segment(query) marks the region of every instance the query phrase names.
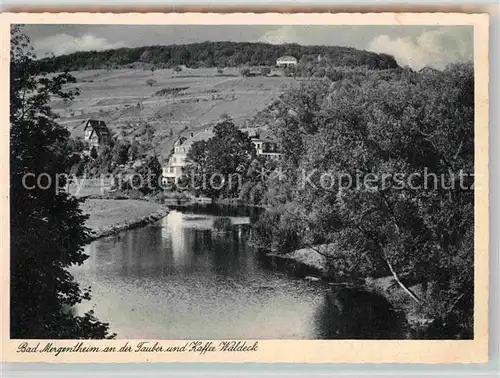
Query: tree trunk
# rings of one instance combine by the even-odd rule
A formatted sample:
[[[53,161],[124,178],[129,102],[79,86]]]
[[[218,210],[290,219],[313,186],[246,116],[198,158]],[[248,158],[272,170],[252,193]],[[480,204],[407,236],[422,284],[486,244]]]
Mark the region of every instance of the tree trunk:
[[[401,282],[397,274],[390,263],[386,258],[385,261],[389,268],[394,278],[398,284],[413,300],[419,304],[422,304],[422,301],[407,287]]]

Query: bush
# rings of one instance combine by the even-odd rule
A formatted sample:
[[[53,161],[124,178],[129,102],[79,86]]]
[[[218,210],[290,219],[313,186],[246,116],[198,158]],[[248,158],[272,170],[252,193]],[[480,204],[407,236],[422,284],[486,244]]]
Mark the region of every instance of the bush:
[[[267,75],[271,73],[271,68],[269,67],[262,67],[261,70],[261,74],[263,75]]]
[[[159,96],[176,95],[180,92],[189,88],[190,87],[176,87],[174,88],[164,88],[154,93],[154,96]]]
[[[250,76],[251,72],[249,68],[245,67],[245,68],[240,69],[240,75],[244,77],[246,77]]]
[[[92,147],[90,153],[90,155],[92,159],[96,159],[98,156],[97,149],[94,147]]]
[[[228,217],[219,217],[214,220],[214,224],[213,225],[215,230],[217,231],[224,232],[231,231],[232,229],[232,222],[230,218]]]

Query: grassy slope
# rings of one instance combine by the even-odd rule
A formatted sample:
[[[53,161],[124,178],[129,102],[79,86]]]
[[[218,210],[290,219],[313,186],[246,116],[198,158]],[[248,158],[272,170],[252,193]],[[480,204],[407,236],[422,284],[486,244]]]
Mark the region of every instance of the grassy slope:
[[[93,231],[94,235],[101,236],[114,233],[129,228],[139,222],[153,218],[158,218],[166,214],[166,210],[164,206],[154,203],[138,200],[114,200],[88,199],[80,205],[84,213],[90,215],[86,222],[86,226]]]
[[[238,75],[237,69],[226,68],[223,75],[219,75],[215,68],[202,68],[198,69],[187,69],[177,74],[170,69],[156,70],[153,74],[150,70],[134,69],[112,70],[92,70],[71,73],[76,77],[80,94],[75,100],[66,103],[54,100],[52,104],[54,111],[60,115],[59,122],[70,130],[73,136],[83,137],[83,121],[88,118],[95,118],[105,120],[113,133],[124,132],[127,139],[136,139],[141,137],[137,134],[139,122],[147,122],[155,127],[155,136],[154,145],[161,158],[165,159],[170,153],[173,143],[177,138],[179,133],[186,127],[190,130],[203,129],[205,125],[218,120],[222,113],[226,113],[233,118],[236,124],[241,124],[262,109],[281,93],[292,85],[297,85],[296,79],[283,77],[257,77],[243,78]],[[175,96],[155,96],[154,93],[164,88],[177,88],[188,87]],[[146,84],[147,79],[154,79],[157,83],[152,87]],[[142,103],[142,108],[138,107],[138,103]],[[175,134],[171,137],[170,130]]]

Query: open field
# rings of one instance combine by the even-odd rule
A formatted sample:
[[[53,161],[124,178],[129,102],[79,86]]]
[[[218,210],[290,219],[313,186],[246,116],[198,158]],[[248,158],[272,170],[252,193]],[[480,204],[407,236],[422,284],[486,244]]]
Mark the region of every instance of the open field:
[[[228,114],[238,126],[262,109],[289,87],[298,84],[294,78],[257,76],[253,77],[240,77],[237,68],[226,68],[222,74],[218,73],[216,68],[205,68],[193,69],[183,68],[182,72],[175,72],[171,69],[152,70],[136,69],[96,70],[72,72],[78,82],[73,85],[79,88],[81,94],[72,101],[66,102],[54,99],[52,103],[53,110],[61,117],[57,121],[68,128],[74,137],[78,136],[83,137],[83,121],[88,118],[103,119],[116,136],[132,140],[137,137],[136,133],[140,124],[146,122],[153,126],[155,130],[153,145],[163,160],[169,155],[173,143],[182,131],[198,130],[219,119],[222,114]],[[155,80],[154,85],[148,85],[147,80]]]

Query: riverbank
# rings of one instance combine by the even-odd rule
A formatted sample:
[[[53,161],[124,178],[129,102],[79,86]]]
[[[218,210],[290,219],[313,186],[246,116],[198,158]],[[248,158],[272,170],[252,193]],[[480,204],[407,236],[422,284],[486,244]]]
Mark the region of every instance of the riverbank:
[[[266,256],[280,261],[287,266],[291,266],[296,274],[306,279],[313,280],[320,279],[326,281],[333,286],[356,286],[364,290],[377,293],[385,298],[393,307],[396,311],[400,311],[404,313],[410,328],[418,333],[424,332],[434,321],[424,314],[421,307],[410,298],[396,282],[392,276],[366,279],[361,285],[357,285],[347,282],[338,283],[329,281],[326,258],[316,251],[310,248],[303,248],[284,255],[273,253],[267,253]],[[410,290],[420,296],[423,296],[421,285],[410,286]],[[326,252],[328,245],[324,245],[315,247],[319,252]]]
[[[111,235],[130,229],[139,227],[158,220],[164,217],[168,214],[169,210],[166,206],[156,203],[142,200],[137,200],[125,199],[121,200],[111,199],[93,199],[87,198],[80,206],[83,212],[89,216],[85,224],[85,226],[91,229],[91,238],[92,240]]]

